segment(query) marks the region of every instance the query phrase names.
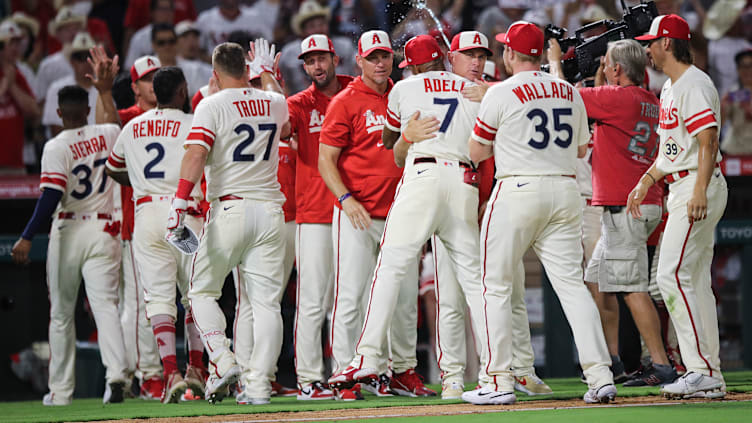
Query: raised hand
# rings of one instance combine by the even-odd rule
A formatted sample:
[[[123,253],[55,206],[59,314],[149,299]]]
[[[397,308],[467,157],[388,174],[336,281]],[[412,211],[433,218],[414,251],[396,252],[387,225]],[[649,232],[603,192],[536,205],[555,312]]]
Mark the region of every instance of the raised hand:
[[[110,59],[102,46],[97,46],[90,49],[90,53],[91,57],[87,59],[93,70],[93,75],[89,74],[85,75],[93,84],[98,91],[111,91],[115,78],[119,70],[119,56],[117,55]]]

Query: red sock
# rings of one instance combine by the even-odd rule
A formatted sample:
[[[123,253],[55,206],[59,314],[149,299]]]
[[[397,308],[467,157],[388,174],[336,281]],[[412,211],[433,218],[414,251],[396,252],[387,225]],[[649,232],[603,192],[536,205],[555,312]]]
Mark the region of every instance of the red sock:
[[[162,360],[164,371],[165,381],[169,375],[178,370],[176,356],[176,333],[174,318],[165,314],[160,314],[150,318],[154,335],[157,342],[159,354]]]
[[[186,311],[185,318],[185,325],[189,354],[189,365],[204,369],[205,369],[205,365],[203,361],[203,357],[204,349],[198,329],[195,324],[191,311]]]

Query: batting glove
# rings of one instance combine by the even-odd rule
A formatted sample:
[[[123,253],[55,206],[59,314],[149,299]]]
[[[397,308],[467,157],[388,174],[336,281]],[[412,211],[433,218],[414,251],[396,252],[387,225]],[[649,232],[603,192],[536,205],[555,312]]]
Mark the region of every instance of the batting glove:
[[[181,235],[185,228],[184,221],[188,206],[186,199],[174,198],[171,204],[171,208],[168,217],[167,228],[170,233],[177,236]]]
[[[274,66],[275,52],[276,48],[274,44],[270,44],[265,38],[259,38],[254,41],[254,59],[252,63],[252,68],[258,71],[259,75],[262,72],[267,72],[274,73],[273,66]]]

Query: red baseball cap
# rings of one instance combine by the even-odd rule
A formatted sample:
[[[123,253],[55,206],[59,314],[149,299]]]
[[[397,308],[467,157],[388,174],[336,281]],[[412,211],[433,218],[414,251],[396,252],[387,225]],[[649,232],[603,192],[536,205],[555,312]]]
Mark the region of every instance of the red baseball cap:
[[[485,50],[490,57],[494,54],[489,47],[488,39],[485,35],[477,31],[463,31],[454,36],[451,43],[451,51],[462,51],[480,48]]]
[[[438,43],[435,38],[429,35],[419,35],[408,40],[404,47],[405,59],[398,66],[399,68],[403,68],[409,65],[418,65],[430,62],[443,56]]]
[[[688,23],[684,19],[677,15],[673,14],[663,15],[657,17],[652,21],[650,29],[648,33],[641,36],[635,37],[636,40],[645,41],[653,40],[664,37],[669,38],[685,40],[690,40],[690,31]]]
[[[358,55],[364,58],[371,54],[373,51],[382,50],[391,53],[393,53],[389,36],[386,32],[379,30],[370,30],[372,31],[367,31],[362,34],[358,42]]]
[[[523,21],[517,21],[510,25],[506,33],[501,33],[496,35],[495,39],[500,42],[505,44],[514,51],[531,56],[538,56],[542,54],[544,42],[544,36],[542,31],[534,24]]]
[[[298,59],[302,59],[304,55],[313,52],[328,52],[336,55],[332,41],[326,35],[320,34],[313,34],[306,38],[301,42],[301,53],[299,54]]]
[[[130,70],[131,78],[132,82],[135,82],[147,74],[160,68],[161,64],[160,60],[156,56],[143,56],[136,60]]]

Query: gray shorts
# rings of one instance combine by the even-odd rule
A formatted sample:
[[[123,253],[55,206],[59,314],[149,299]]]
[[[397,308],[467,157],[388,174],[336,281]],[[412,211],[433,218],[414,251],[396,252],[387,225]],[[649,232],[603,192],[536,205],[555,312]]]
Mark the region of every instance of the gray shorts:
[[[661,207],[657,205],[641,205],[642,218],[636,219],[628,214],[625,206],[618,211],[606,207],[601,219],[601,235],[586,269],[584,278],[586,282],[598,283],[600,292],[648,292],[649,274],[646,242],[650,235],[660,222],[661,216]]]

